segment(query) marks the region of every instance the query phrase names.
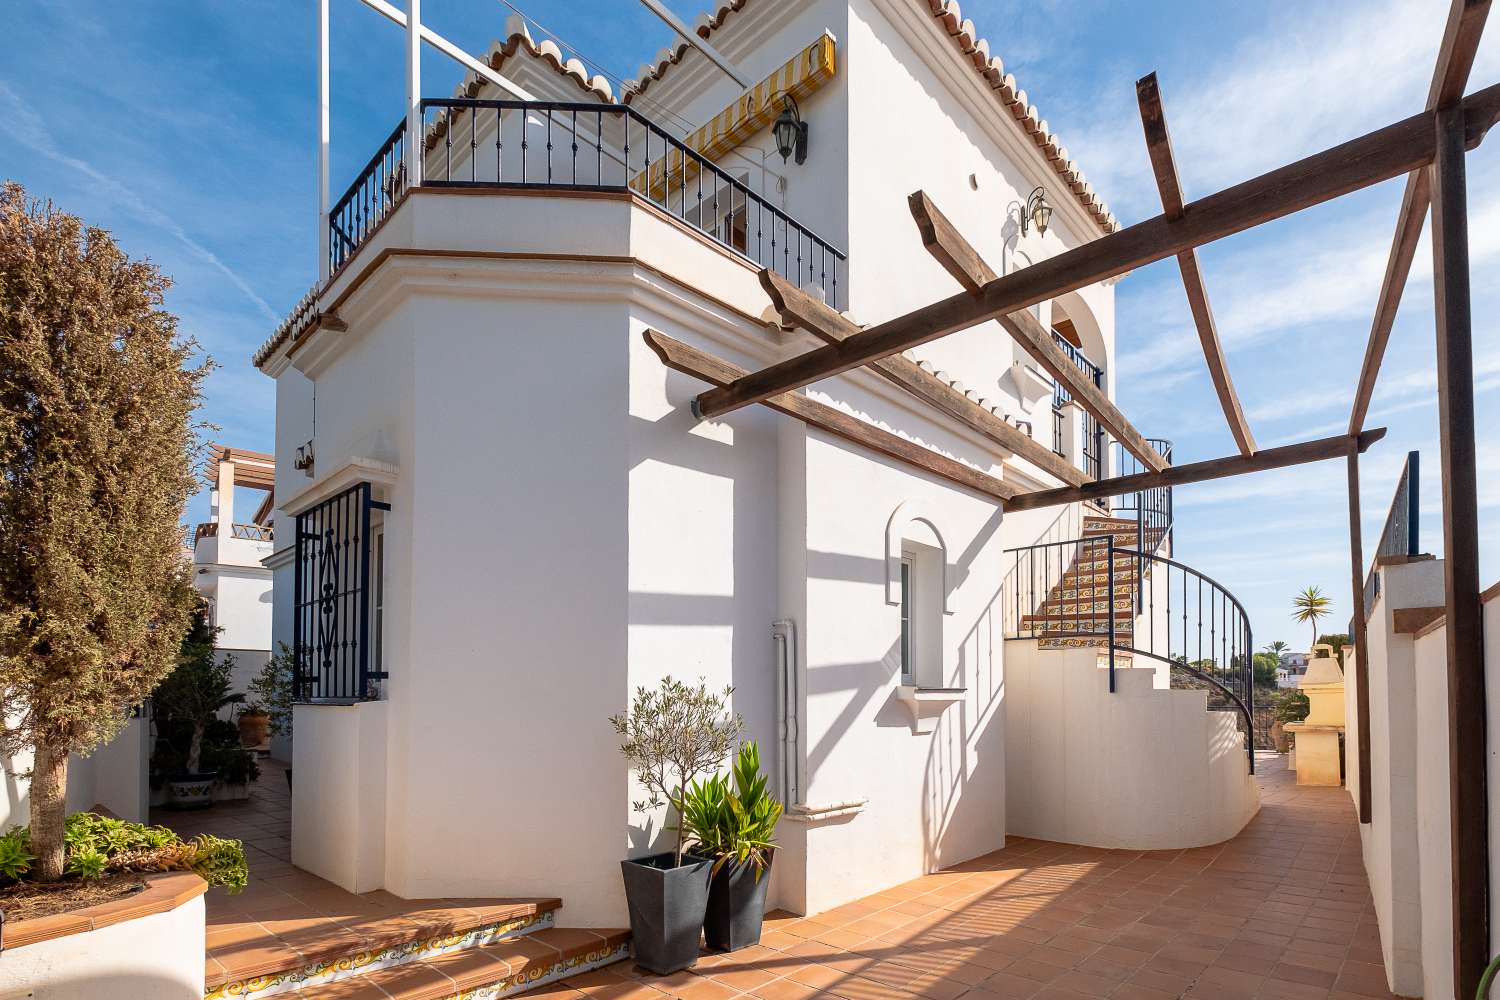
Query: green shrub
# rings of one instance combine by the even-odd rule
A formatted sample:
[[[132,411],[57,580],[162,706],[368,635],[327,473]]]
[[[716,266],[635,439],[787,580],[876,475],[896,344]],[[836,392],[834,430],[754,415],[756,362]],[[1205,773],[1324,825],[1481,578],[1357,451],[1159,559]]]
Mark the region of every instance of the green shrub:
[[[133,823],[89,812],[69,814],[65,827],[65,873],[83,879],[96,879],[110,873],[131,871],[144,872],[192,870],[211,885],[225,887],[232,894],[246,886],[248,873],[242,842],[202,834],[186,844],[169,828]],[[22,880],[29,871],[34,858],[29,849],[29,830],[23,826],[0,836],[0,885]]]
[[[685,833],[692,838],[697,848],[715,858],[714,871],[732,859],[737,865],[751,864],[758,879],[764,870],[774,843],[774,833],[784,807],[767,793],[767,777],[761,773],[758,745],[752,740],[741,746],[729,776],[716,775],[704,781],[697,781],[675,802]]]

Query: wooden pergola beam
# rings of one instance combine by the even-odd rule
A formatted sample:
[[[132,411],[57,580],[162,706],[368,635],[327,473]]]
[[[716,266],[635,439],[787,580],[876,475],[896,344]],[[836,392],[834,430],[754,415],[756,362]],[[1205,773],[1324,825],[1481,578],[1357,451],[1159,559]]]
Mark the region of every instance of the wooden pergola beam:
[[[1159,471],[1167,466],[1165,461],[1099,387],[1059,348],[1048,330],[1027,310],[1020,310],[999,318],[1000,323],[1020,346],[1066,389],[1077,403],[1096,418],[1118,440],[1150,470]],[[909,207],[927,250],[971,294],[976,295],[997,278],[995,273],[924,192],[919,190],[908,197]]]
[[[1031,462],[1065,483],[1077,485],[1090,480],[1083,472],[1002,419],[980,406],[964,394],[904,356],[897,355],[874,362],[870,367],[893,384],[1011,452]],[[822,301],[811,296],[771,269],[762,269],[759,280],[785,324],[801,327],[826,343],[839,343],[863,329]]]
[[[992,476],[855,417],[832,406],[810,399],[801,393],[789,392],[759,401],[769,408],[800,420],[808,425],[891,458],[915,469],[999,501],[1005,501],[1017,494],[1016,488]],[[716,385],[725,385],[744,375],[746,370],[652,329],[647,329],[643,335],[646,343],[666,367]]]
[[[1103,498],[1160,487],[1177,486],[1343,457],[1351,453],[1361,453],[1386,435],[1386,428],[1373,428],[1355,435],[1341,435],[1260,451],[1250,456],[1236,455],[1184,465],[1170,466],[1159,472],[1148,472],[1101,480],[1078,487],[1069,487],[1019,494],[1005,504],[1007,511],[1024,510]]]
[[[996,319],[1034,304],[1339,197],[1429,164],[1435,150],[1434,113],[1426,111],[1186,205],[1183,217],[1174,221],[1160,215],[995,279],[976,295],[962,292],[867,329],[840,344],[823,346],[699,395],[698,412],[711,418],[992,319]],[[1476,147],[1500,114],[1500,84],[1463,98],[1465,148]]]
[[[1354,434],[1363,426],[1430,204],[1430,177],[1428,169],[1420,168],[1408,174],[1390,252],[1357,385],[1348,428]],[[1453,106],[1462,98],[1487,18],[1491,0],[1452,0],[1425,107],[1430,111]]]
[[[1216,326],[1202,274],[1196,248],[1177,253],[1177,260],[1185,291],[1210,375],[1232,435],[1241,453],[1248,456],[1255,452],[1256,444],[1229,372],[1224,351]],[[1155,72],[1137,81],[1136,88],[1147,148],[1166,218],[1173,222],[1183,217],[1184,199]]]

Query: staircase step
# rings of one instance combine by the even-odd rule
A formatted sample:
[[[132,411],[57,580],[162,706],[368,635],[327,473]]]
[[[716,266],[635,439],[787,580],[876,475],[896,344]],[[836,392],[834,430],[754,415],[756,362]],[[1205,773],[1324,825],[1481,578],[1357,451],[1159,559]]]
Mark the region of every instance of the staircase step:
[[[476,1000],[509,997],[628,958],[630,954],[630,935],[628,929],[612,928],[586,929],[553,927],[521,937],[418,959],[402,965],[368,972],[343,982],[304,987],[289,995],[300,1000],[349,1000],[386,995],[404,1000],[447,1000],[454,997]]]
[[[554,911],[562,905],[557,898],[449,899],[403,900],[384,892],[353,895],[330,885],[307,896],[316,906],[317,918],[273,911],[248,915],[244,919],[214,920],[208,924],[205,1000],[253,995],[257,999],[327,986],[447,954],[516,941],[553,929]]]

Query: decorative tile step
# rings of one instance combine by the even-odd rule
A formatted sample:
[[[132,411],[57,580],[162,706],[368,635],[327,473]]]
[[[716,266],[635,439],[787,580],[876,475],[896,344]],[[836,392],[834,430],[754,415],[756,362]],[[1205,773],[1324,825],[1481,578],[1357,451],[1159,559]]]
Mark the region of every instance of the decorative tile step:
[[[631,937],[626,929],[549,928],[518,938],[497,941],[477,947],[426,957],[395,967],[376,970],[342,982],[304,987],[287,995],[290,1000],[359,1000],[388,997],[398,1000],[495,1000],[516,995],[629,958]]]
[[[1101,631],[1106,628],[1109,616],[1101,611],[1097,616],[1055,615],[1040,614],[1022,616],[1021,623],[1027,626],[1044,626],[1051,630],[1059,628],[1069,631]],[[1134,613],[1116,611],[1113,616],[1115,620],[1117,630],[1123,626],[1128,627],[1135,617]]]
[[[205,1000],[251,997],[256,1000],[324,986],[440,956],[514,940],[553,928],[557,898],[405,900],[385,892],[354,895],[299,872],[310,886],[295,898],[297,907],[276,901],[267,908],[254,907],[256,899],[245,900],[248,911],[210,917],[206,940]]]
[[[1053,650],[1083,648],[1094,648],[1107,649],[1108,641],[1106,637],[1093,638],[1071,636],[1056,638],[1037,638],[1038,649]],[[1128,634],[1117,633],[1116,644],[1129,644],[1132,637]],[[1124,654],[1117,653],[1117,657]]]

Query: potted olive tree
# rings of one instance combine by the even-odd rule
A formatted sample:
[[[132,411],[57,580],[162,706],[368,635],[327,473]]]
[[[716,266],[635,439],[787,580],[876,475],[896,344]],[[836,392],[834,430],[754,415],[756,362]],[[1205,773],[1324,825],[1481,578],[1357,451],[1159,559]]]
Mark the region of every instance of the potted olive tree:
[[[182,645],[178,665],[153,692],[152,699],[160,730],[170,720],[186,731],[187,739],[181,772],[167,778],[170,805],[180,808],[199,808],[211,805],[217,772],[201,769],[205,733],[224,707],[242,702],[244,695],[231,691],[232,657],[218,659],[215,654],[215,629],[207,623],[205,610],[201,607],[194,614],[192,626]]]
[[[609,721],[622,740],[621,750],[647,797],[633,804],[639,813],[684,801],[689,784],[706,771],[719,765],[732,750],[744,723],[725,709],[733,688],[727,688],[720,694],[711,693],[703,682],[693,687],[666,677],[656,691],[639,688],[628,713],[612,716]],[[697,959],[711,877],[712,859],[686,852],[686,833],[679,817],[674,850],[621,862],[636,961],[643,969],[665,975],[691,966]]]
[[[703,932],[709,948],[722,951],[734,951],[760,942],[770,866],[774,858],[774,832],[784,807],[767,793],[767,779],[761,770],[757,743],[751,741],[742,746],[729,776],[717,775],[705,781],[695,782],[678,804],[683,824],[694,840],[694,850],[715,858]]]

